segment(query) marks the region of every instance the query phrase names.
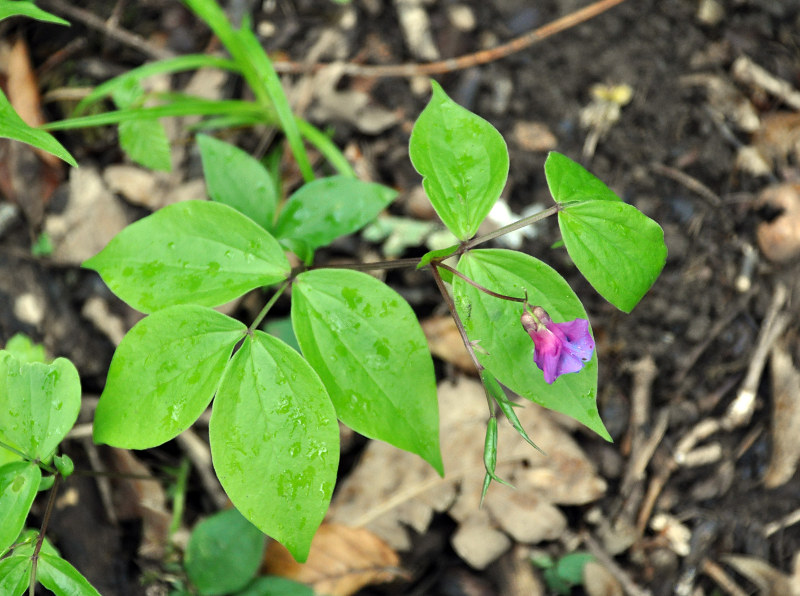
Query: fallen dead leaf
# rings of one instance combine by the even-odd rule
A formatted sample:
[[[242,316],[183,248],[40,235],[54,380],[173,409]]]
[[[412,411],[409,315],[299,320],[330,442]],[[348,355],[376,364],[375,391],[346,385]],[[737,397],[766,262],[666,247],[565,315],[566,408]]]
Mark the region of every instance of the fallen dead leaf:
[[[384,542],[366,529],[350,527],[333,523],[322,523],[313,539],[307,563],[298,564],[283,546],[273,540],[269,545],[264,558],[264,569],[267,573],[292,579],[312,587],[316,593],[332,596],[349,596],[365,586],[389,582],[403,575],[398,555]]]
[[[775,488],[788,482],[795,474],[800,456],[800,443],[797,439],[800,434],[800,372],[793,364],[791,356],[785,346],[780,342],[775,342],[771,352],[772,400],[773,406],[771,432],[772,450],[770,462],[764,478],[764,485],[768,488]]]
[[[588,561],[583,568],[583,586],[589,596],[623,596],[624,592],[618,580],[602,565],[595,561]]]
[[[119,520],[142,520],[142,536],[138,551],[138,555],[151,559],[162,559],[169,537],[169,529],[172,517],[166,506],[166,495],[160,483],[154,479],[122,478],[114,482],[114,510]],[[116,448],[109,448],[110,469],[117,474],[144,477],[150,477],[149,469],[137,459],[132,451]]]
[[[548,455],[544,456],[529,445],[506,422],[499,425],[497,474],[515,485],[517,490],[494,484],[489,490],[482,509],[478,507],[484,473],[483,448],[487,414],[485,396],[480,383],[463,377],[454,384],[441,383],[438,392],[440,406],[442,453],[447,475],[443,480],[420,458],[378,441],[371,442],[358,465],[337,491],[329,513],[329,519],[352,526],[368,528],[398,550],[410,548],[407,525],[420,533],[426,530],[435,512],[447,511],[457,522],[471,526],[459,535],[459,552],[469,554],[468,562],[479,567],[487,565],[503,552],[502,541],[493,534],[490,541],[488,528],[528,543],[558,538],[567,522],[556,504],[585,504],[604,495],[606,486],[571,436],[558,425],[546,410],[532,404],[516,409],[517,415],[529,435]],[[467,547],[464,536],[483,536]]]
[[[765,561],[754,557],[735,555],[723,556],[722,560],[758,586],[760,594],[771,596],[800,596],[800,566],[798,566],[798,552],[795,556],[793,574],[789,575],[773,567]]]
[[[70,170],[69,197],[65,211],[59,214],[49,214],[45,221],[44,229],[49,234],[54,246],[53,259],[58,262],[70,264],[79,264],[102,250],[110,240],[130,222],[122,206],[103,182],[97,170],[89,166]]]

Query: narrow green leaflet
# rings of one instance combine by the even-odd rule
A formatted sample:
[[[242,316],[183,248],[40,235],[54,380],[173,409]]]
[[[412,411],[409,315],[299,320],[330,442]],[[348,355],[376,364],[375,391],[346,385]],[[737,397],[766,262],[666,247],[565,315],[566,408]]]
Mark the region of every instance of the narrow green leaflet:
[[[171,171],[171,159],[169,141],[163,125],[156,119],[143,118],[119,123],[118,127],[119,141],[121,147],[133,161],[153,170],[166,171]],[[145,97],[144,91],[137,80],[130,78],[123,80],[123,83],[112,92],[113,100],[119,108],[124,109],[142,107]]]
[[[96,442],[132,449],[143,449],[157,446],[173,438],[190,426],[209,404],[218,386],[235,344],[245,335],[246,327],[242,323],[211,309],[192,305],[182,305],[161,310],[143,319],[130,330],[115,351],[109,370],[107,381],[96,410],[94,424],[94,438]]]
[[[535,449],[546,455],[530,438],[521,423],[514,410],[515,407],[521,405],[511,402],[506,395],[505,392],[496,379],[488,370],[485,369],[480,372],[481,379],[488,392],[495,401],[512,426],[523,439]]]
[[[28,589],[32,564],[29,554],[25,555],[20,555],[16,554],[5,558],[0,559],[0,594],[11,596],[22,596]]]
[[[2,0],[0,3],[0,20],[14,16],[23,16],[44,22],[63,25],[70,26],[69,22],[38,7],[33,2],[22,0]]]
[[[226,204],[236,209],[266,229],[271,229],[273,222],[277,200],[275,183],[266,168],[257,160],[241,149],[207,135],[198,135],[197,140],[201,155],[203,170],[209,196],[215,201]]]
[[[330,395],[340,420],[364,436],[385,441],[399,448],[418,454],[443,475],[443,468],[439,444],[438,406],[433,365],[425,337],[414,313],[406,301],[392,289],[367,274],[350,270],[318,269],[300,274],[293,287],[291,316],[296,336],[304,355],[320,376]]]
[[[57,596],[100,596],[99,592],[69,562],[57,555],[43,550],[40,554],[37,570],[37,579],[42,585],[50,590]]]
[[[38,466],[30,462],[17,461],[0,466],[0,555],[4,554],[19,536],[38,490],[41,472]]]
[[[416,268],[420,269],[429,264],[434,259],[440,259],[448,257],[455,253],[458,249],[460,245],[453,245],[446,248],[430,251],[422,256],[419,263]]]
[[[306,561],[312,539],[327,510],[336,480],[339,457],[339,431],[334,408],[319,377],[297,352],[279,340],[261,331],[255,331],[235,354],[221,384],[213,406],[209,432],[213,462],[219,480],[233,503],[246,518],[262,531],[283,544],[298,561]]]
[[[272,284],[288,277],[290,266],[279,244],[269,233],[246,216],[226,205],[210,201],[184,201],[164,208],[126,227],[97,255],[86,261],[83,265],[98,272],[111,290],[127,303],[144,313],[177,304],[221,305],[257,287]]]
[[[634,207],[623,202],[602,182],[578,164],[562,155],[553,152],[548,157],[545,168],[548,184],[555,200],[562,205],[558,218],[564,243],[571,258],[583,275],[602,296],[621,310],[630,312],[657,279],[666,261],[667,251],[661,227]]]
[[[520,303],[500,299],[490,296],[454,276],[453,289],[457,310],[471,341],[477,341],[486,354],[476,350],[477,358],[501,383],[518,394],[545,407],[565,414],[581,422],[604,438],[611,439],[601,420],[596,406],[597,384],[597,357],[596,352],[581,372],[561,375],[551,386],[547,384],[540,369],[533,362],[534,344],[519,322],[523,311]],[[458,271],[491,291],[522,298],[527,290],[529,304],[542,306],[555,322],[571,321],[577,318],[588,318],[579,300],[563,278],[549,266],[530,256],[519,252],[500,249],[477,249],[464,255],[458,263]]]
[[[77,168],[77,163],[68,151],[50,134],[44,131],[30,126],[24,122],[11,105],[4,93],[0,89],[0,137],[3,137],[23,142],[43,150],[56,156]]]
[[[491,124],[452,101],[436,82],[432,81],[433,93],[432,98],[415,123],[410,140],[409,154],[414,167],[423,177],[423,186],[437,213],[453,234],[462,241],[472,237],[499,197],[505,185],[509,167],[508,151],[504,139]]]
[[[326,245],[339,237],[353,233],[373,220],[397,195],[396,191],[388,187],[375,183],[370,183],[346,176],[335,176],[319,179],[304,185],[290,197],[280,214],[274,230],[276,238],[300,241],[313,250]]]
[[[22,363],[9,353],[2,350],[0,354],[0,438],[12,444],[32,459],[49,460],[58,445],[77,420],[80,408],[81,392],[79,375],[73,364],[68,359],[58,358],[50,364],[36,362]]]
[[[188,576],[201,595],[208,596],[222,595],[237,592],[246,586],[253,579],[261,563],[265,546],[265,535],[234,508],[222,511],[199,523],[192,532],[187,545],[184,560],[184,566]]]

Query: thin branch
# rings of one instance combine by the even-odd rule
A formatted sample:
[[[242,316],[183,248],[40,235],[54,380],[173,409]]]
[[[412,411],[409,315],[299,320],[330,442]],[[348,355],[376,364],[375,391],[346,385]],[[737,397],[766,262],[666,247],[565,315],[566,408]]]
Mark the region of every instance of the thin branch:
[[[431,265],[447,270],[467,283],[471,285],[480,291],[494,297],[505,300],[523,303],[527,302],[525,298],[518,298],[494,292],[482,286],[458,271],[454,268],[439,261],[433,261]]]
[[[626,0],[600,0],[590,5],[559,18],[543,26],[528,32],[492,49],[484,50],[454,58],[424,64],[414,63],[387,65],[363,65],[352,63],[337,64],[342,70],[342,74],[371,77],[409,77],[442,74],[464,69],[496,61],[528,48],[537,43],[551,36],[581,24],[624,2]],[[274,67],[278,73],[303,73],[317,71],[330,64],[312,64],[293,62],[275,62]]]
[[[559,205],[554,205],[544,210],[513,223],[500,228],[492,232],[472,239],[462,244],[457,253],[462,254],[468,250],[478,245],[512,232],[527,226],[557,213],[560,209]]]

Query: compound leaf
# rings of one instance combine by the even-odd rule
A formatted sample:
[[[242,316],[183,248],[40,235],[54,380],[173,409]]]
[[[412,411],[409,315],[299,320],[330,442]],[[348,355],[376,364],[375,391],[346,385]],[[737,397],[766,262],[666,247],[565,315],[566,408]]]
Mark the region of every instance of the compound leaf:
[[[366,182],[347,176],[334,176],[315,180],[304,185],[290,197],[280,214],[275,227],[276,238],[303,242],[311,251],[328,244],[337,238],[353,233],[373,220],[398,195],[395,190],[379,184]]]
[[[67,359],[59,358],[49,364],[38,362],[21,362],[7,351],[1,351],[0,356],[0,436],[31,458],[49,461],[57,446],[75,423],[79,414],[81,399],[80,377],[73,364]]]
[[[238,592],[250,582],[258,570],[265,546],[265,535],[246,519],[233,507],[220,512],[197,524],[191,534],[186,549],[184,564],[187,574],[202,596],[214,596]]]
[[[320,376],[330,395],[340,420],[361,434],[378,439],[419,455],[443,475],[439,441],[438,408],[433,365],[425,337],[414,313],[406,301],[392,289],[367,274],[350,270],[318,269],[299,275],[293,288],[291,316],[296,336],[304,355]]]
[[[504,139],[491,124],[452,101],[436,82],[432,81],[433,93],[432,98],[415,123],[410,140],[409,153],[413,166],[423,177],[423,186],[437,213],[449,230],[462,241],[473,236],[499,197],[505,185],[509,167],[508,151]]]
[[[477,359],[505,386],[528,399],[545,407],[565,414],[577,420],[606,439],[611,440],[599,416],[596,403],[597,387],[597,357],[596,352],[580,372],[561,375],[551,386],[545,382],[542,372],[533,362],[534,343],[521,325],[522,304],[490,296],[454,276],[453,289],[457,310],[470,340],[478,342],[482,349],[476,352]],[[579,300],[563,278],[549,266],[530,256],[519,252],[500,249],[481,249],[468,252],[459,260],[458,271],[485,288],[502,294],[523,298],[527,290],[529,304],[542,306],[556,322],[588,318]]]
[[[159,311],[143,319],[128,332],[116,350],[110,366],[107,381],[96,410],[94,424],[94,438],[96,442],[132,449],[151,448],[170,440],[189,427],[209,404],[218,386],[235,344],[243,338],[246,328],[244,324],[209,308],[192,305],[180,305]]]
[[[0,555],[4,554],[19,536],[38,490],[41,477],[41,472],[38,466],[30,462],[17,461],[0,466]]]
[[[298,561],[306,561],[312,539],[327,510],[335,483],[339,457],[339,433],[335,410],[319,377],[298,353],[280,340],[260,331],[255,331],[235,354],[221,384],[213,406],[209,432],[213,462],[219,480],[233,503],[242,514],[259,529],[284,545]]]
[[[272,226],[277,200],[275,184],[267,169],[256,159],[237,147],[204,134],[197,136],[208,193],[212,200],[229,205],[250,218],[264,228],[269,230]]]
[[[170,205],[126,227],[99,253],[85,262],[83,266],[97,271],[112,291],[133,307],[143,312],[150,312],[177,304],[197,304],[207,306],[218,306],[242,295],[251,289],[281,281],[290,274],[290,266],[279,244],[266,230],[230,206],[215,202],[190,200]]]
[[[67,561],[56,554],[48,552],[40,552],[39,561],[37,568],[37,580],[57,596],[100,596],[99,592],[95,589],[81,573]]]

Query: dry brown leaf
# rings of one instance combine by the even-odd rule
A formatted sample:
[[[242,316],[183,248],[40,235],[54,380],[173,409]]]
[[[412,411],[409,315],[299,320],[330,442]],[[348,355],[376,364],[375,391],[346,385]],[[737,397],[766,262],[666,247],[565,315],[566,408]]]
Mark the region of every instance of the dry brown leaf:
[[[403,574],[399,567],[399,557],[385,542],[364,528],[353,528],[339,524],[323,523],[312,540],[309,556],[305,564],[297,563],[285,548],[274,540],[270,543],[265,554],[264,567],[267,573],[292,579],[313,587],[316,593],[332,596],[349,596],[365,586],[392,581]]]
[[[427,339],[430,351],[434,355],[456,366],[466,373],[475,373],[475,367],[463,343],[455,322],[451,316],[433,316],[421,321],[421,325]]]
[[[796,555],[793,575],[789,575],[773,567],[765,561],[754,557],[735,555],[721,557],[723,561],[758,586],[760,594],[768,596],[800,596],[800,577],[797,564],[798,560]]]
[[[795,474],[800,456],[800,443],[797,439],[800,434],[800,373],[793,364],[790,354],[780,342],[776,342],[771,351],[771,368],[773,409],[771,430],[772,436],[772,452],[769,466],[764,478],[764,483],[767,488],[774,488],[785,484]]]
[[[114,501],[116,514],[120,520],[142,519],[142,536],[138,551],[138,555],[152,559],[159,559],[163,557],[165,547],[168,541],[171,515],[166,506],[166,496],[161,484],[153,479],[123,478],[115,481]],[[118,474],[145,477],[151,477],[147,467],[141,463],[131,451],[122,449],[109,448],[110,469]]]
[[[377,441],[369,444],[362,459],[337,492],[329,513],[330,519],[353,526],[364,526],[383,538],[397,550],[407,549],[410,545],[405,525],[419,532],[425,531],[435,511],[447,511],[458,523],[489,526],[504,532],[517,540],[533,543],[557,537],[567,523],[555,504],[583,504],[598,499],[607,487],[574,440],[553,419],[546,410],[529,403],[515,411],[529,435],[548,455],[544,456],[522,440],[509,424],[500,423],[498,437],[498,475],[516,486],[516,490],[499,485],[492,485],[482,508],[478,508],[484,472],[483,449],[487,415],[485,396],[481,384],[463,377],[454,384],[441,383],[438,393],[440,407],[442,452],[447,477],[442,480],[421,458]],[[470,563],[490,561],[500,553],[495,541],[479,540],[469,549]],[[463,553],[466,548],[462,542],[459,548]]]
[[[93,256],[103,249],[112,238],[128,224],[129,220],[121,204],[104,184],[97,170],[89,166],[85,166],[70,171],[69,199],[64,213],[47,215],[44,229],[50,236],[54,246],[53,259],[61,263],[78,264]]]
[[[791,155],[796,159],[800,158],[800,113],[794,112],[776,112],[762,116],[761,124],[753,136],[752,144],[768,163],[773,166],[786,164]]]
[[[623,596],[624,592],[618,580],[602,565],[595,561],[588,561],[583,568],[583,586],[589,596]]]

